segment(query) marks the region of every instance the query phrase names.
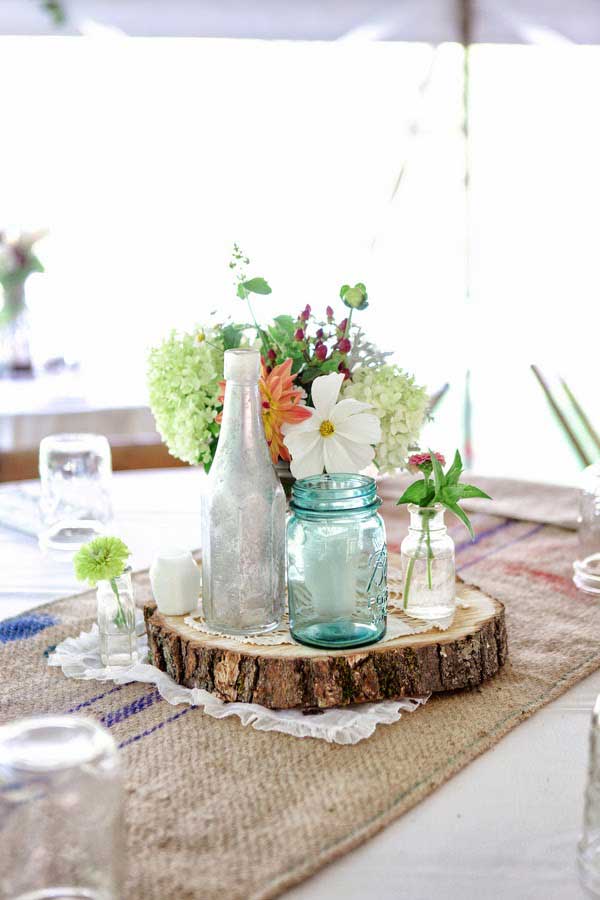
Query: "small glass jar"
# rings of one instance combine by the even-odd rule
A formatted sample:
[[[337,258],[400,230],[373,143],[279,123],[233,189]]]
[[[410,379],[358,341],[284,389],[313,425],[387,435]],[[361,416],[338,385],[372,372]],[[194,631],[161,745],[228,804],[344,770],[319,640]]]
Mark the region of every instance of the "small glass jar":
[[[136,619],[134,595],[130,568],[127,568],[121,576],[108,580],[100,580],[97,585],[97,612],[101,661],[106,666],[130,666],[138,660],[136,629]]]
[[[106,531],[106,527],[112,518],[112,508],[110,494],[112,467],[110,446],[105,436],[93,434],[56,434],[41,439],[39,452],[40,492],[40,508],[43,528],[40,537],[40,544],[43,550],[54,556],[69,558],[83,545]]]
[[[582,474],[581,487],[579,495],[578,536],[578,558],[573,564],[574,573],[573,580],[576,586],[587,593],[600,595],[600,462],[586,468]]]
[[[297,480],[293,485],[290,509],[292,513],[287,525],[288,590],[290,629],[295,640],[311,646],[340,649],[370,644],[382,638],[385,633],[387,608],[387,554],[384,522],[377,511],[381,502],[376,493],[376,484],[372,478],[354,474],[327,474]]]
[[[440,503],[430,507],[421,507],[409,503],[410,522],[408,535],[404,539],[401,546],[401,557],[403,592],[403,608],[407,615],[427,621],[435,621],[446,618],[454,613],[456,607],[455,550],[453,539],[448,535],[444,520],[444,508]]]
[[[583,831],[577,850],[577,860],[580,879],[587,889],[595,896],[600,896],[600,695],[596,701],[592,715],[589,742],[588,778],[585,796]]]
[[[117,746],[109,732],[90,718],[65,715],[17,720],[0,728],[0,896],[14,900],[115,900],[124,897],[124,836],[122,812],[122,784]]]

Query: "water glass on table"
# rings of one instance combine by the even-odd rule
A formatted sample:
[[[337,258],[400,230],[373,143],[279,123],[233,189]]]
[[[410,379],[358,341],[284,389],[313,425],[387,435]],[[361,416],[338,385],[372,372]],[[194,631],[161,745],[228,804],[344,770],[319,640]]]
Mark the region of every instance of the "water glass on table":
[[[600,695],[596,701],[592,716],[590,736],[588,779],[585,796],[583,831],[578,847],[577,858],[580,879],[587,889],[593,894],[600,897]]]
[[[43,527],[39,544],[46,550],[72,556],[81,546],[100,534],[105,533],[105,526],[112,520],[112,509],[110,497],[110,483],[112,472],[110,445],[104,436],[92,434],[60,434],[46,437],[40,442],[39,465],[41,486],[40,505]]]
[[[109,732],[93,720],[74,716],[44,716],[20,720],[0,728],[0,896],[17,900],[117,900],[122,897],[123,832],[121,779],[116,745]]]

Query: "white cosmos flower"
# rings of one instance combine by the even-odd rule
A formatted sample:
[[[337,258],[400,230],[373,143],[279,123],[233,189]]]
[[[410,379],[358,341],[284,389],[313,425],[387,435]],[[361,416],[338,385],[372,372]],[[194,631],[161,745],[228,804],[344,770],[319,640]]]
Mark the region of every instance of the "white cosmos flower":
[[[379,419],[376,415],[365,411],[373,408],[369,404],[349,398],[336,403],[344,378],[342,373],[333,373],[315,378],[312,386],[312,399],[315,409],[310,409],[311,417],[299,423],[283,425],[284,442],[292,456],[291,471],[296,479],[321,474],[324,470],[329,473],[358,473],[372,462],[374,455],[373,445],[379,442],[381,435]]]

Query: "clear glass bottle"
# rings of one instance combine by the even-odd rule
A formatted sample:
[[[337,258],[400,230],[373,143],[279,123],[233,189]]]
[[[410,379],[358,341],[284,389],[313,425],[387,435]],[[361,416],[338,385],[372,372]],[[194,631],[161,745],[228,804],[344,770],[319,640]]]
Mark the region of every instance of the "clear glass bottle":
[[[263,427],[258,383],[260,364],[259,351],[251,349],[226,350],[224,368],[226,384],[222,424],[217,448],[202,500],[202,597],[204,618],[210,627],[221,632],[245,635],[269,632],[277,628],[282,618],[285,600],[285,527],[286,503],[283,489],[272,464]]]
[[[600,594],[600,462],[586,468],[582,474],[581,485],[579,496],[578,539],[578,558],[573,564],[574,572],[573,581],[578,588],[588,593],[595,594]]]
[[[448,535],[444,521],[444,507],[440,504],[430,507],[421,507],[409,503],[410,522],[408,535],[404,539],[401,546],[401,557],[404,611],[410,616],[428,621],[434,621],[445,618],[454,613],[456,607],[455,550],[453,539]]]
[[[110,733],[92,719],[69,715],[17,720],[0,728],[0,897],[18,900],[117,900],[124,897],[123,868],[125,842],[122,815],[122,787],[117,747]]]
[[[297,480],[292,487],[291,515],[287,529],[288,575],[288,596],[291,633],[298,642],[314,646],[339,649],[373,643],[385,635],[387,607],[387,553],[384,521],[378,513],[381,500],[377,497],[375,480],[358,474],[326,474]]]
[[[105,666],[129,666],[138,661],[136,630],[136,611],[131,574],[131,569],[127,568],[121,576],[110,580],[100,580],[97,585],[97,614],[99,633],[101,660]]]
[[[588,774],[588,778],[585,796],[584,811],[583,832],[578,845],[577,856],[579,875],[582,882],[593,895],[600,896],[600,697],[597,697],[592,716],[590,734]]]

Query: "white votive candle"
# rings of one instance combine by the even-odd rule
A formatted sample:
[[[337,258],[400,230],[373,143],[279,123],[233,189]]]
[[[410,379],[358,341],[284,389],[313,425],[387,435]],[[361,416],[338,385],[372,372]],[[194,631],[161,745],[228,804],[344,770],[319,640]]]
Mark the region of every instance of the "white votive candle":
[[[149,572],[152,589],[159,611],[167,615],[184,615],[197,609],[201,585],[201,576],[199,568],[192,556],[191,552],[180,549],[174,549],[161,553],[154,561]]]

